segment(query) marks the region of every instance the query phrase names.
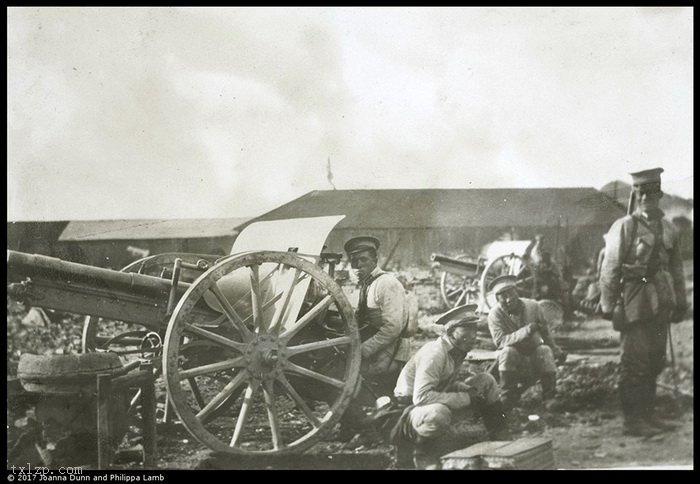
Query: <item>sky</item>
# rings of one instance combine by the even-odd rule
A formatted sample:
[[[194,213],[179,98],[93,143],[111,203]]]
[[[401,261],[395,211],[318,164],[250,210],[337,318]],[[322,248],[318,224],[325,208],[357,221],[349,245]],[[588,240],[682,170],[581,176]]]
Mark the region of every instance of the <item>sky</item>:
[[[601,187],[612,180],[630,181],[629,172],[661,166],[664,191],[687,198],[693,198],[693,11],[691,7],[481,8],[374,7],[264,8],[11,7],[7,9],[7,174],[8,220],[57,220],[254,217],[316,189]]]

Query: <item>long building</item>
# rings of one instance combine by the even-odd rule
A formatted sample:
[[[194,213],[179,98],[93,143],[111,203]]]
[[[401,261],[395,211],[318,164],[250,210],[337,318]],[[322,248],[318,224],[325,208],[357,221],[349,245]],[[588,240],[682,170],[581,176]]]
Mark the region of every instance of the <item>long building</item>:
[[[330,215],[346,215],[329,236],[327,243],[329,251],[342,252],[344,241],[353,236],[365,234],[381,239],[383,257],[392,256],[388,266],[399,268],[411,265],[427,265],[432,252],[455,256],[463,254],[478,255],[487,244],[496,240],[532,240],[538,233],[545,236],[545,248],[560,254],[564,248],[571,265],[582,265],[594,258],[603,244],[602,236],[614,220],[624,214],[624,207],[596,189],[588,187],[577,188],[513,189],[401,189],[313,191],[249,221],[237,229],[241,230],[250,222]]]
[[[108,220],[74,221],[69,222],[58,238],[58,250],[66,254],[70,254],[70,259],[91,265],[119,269],[131,262],[146,256],[169,252],[180,252],[204,254],[229,254],[234,240],[238,233],[235,227],[245,222],[248,218],[225,218],[221,219],[130,220]]]

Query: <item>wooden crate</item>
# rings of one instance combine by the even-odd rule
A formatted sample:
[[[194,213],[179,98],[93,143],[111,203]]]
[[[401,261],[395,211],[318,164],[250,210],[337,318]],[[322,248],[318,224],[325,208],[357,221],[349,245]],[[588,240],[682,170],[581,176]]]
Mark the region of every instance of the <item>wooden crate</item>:
[[[442,469],[516,469],[523,470],[546,469],[555,469],[552,440],[540,437],[518,439],[514,441],[488,441],[478,443],[466,448],[455,451],[441,457]]]

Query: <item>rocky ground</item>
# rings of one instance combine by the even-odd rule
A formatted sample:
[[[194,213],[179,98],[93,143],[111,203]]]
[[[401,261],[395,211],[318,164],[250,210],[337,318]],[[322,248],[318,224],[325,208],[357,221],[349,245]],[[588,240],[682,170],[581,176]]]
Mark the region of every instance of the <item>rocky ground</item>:
[[[660,377],[659,407],[664,414],[674,417],[681,425],[677,430],[647,439],[624,437],[622,433],[621,413],[615,390],[618,334],[612,330],[608,321],[593,319],[582,319],[564,324],[555,330],[555,340],[573,342],[582,350],[571,349],[566,363],[559,367],[558,384],[559,395],[554,405],[547,411],[539,400],[537,387],[533,387],[524,395],[521,407],[511,416],[511,425],[516,437],[539,435],[552,439],[557,469],[634,467],[641,466],[693,466],[693,314],[691,309],[688,320],[672,326],[676,375],[670,365]],[[283,460],[234,460],[212,455],[210,451],[193,439],[185,429],[175,424],[161,424],[158,429],[158,456],[155,467],[163,469],[231,468],[387,469],[391,446],[360,447],[350,451],[332,437],[313,448],[309,455]],[[66,354],[78,352],[80,346],[82,317],[67,315],[49,315],[49,321],[43,321],[41,317],[27,318],[25,308],[8,301],[7,326],[7,360],[8,378],[15,376],[20,353],[27,352],[38,354]],[[424,273],[413,277],[413,286],[419,300],[421,329],[414,342],[415,349],[437,335],[432,323],[443,310],[436,285]],[[31,425],[32,413],[15,413],[8,399],[8,450],[16,446],[19,438]],[[124,461],[119,464],[125,468],[142,468],[142,463],[128,459],[129,453],[124,451]],[[128,433],[121,447],[126,449],[138,444],[138,438]],[[692,271],[689,280],[692,292]]]

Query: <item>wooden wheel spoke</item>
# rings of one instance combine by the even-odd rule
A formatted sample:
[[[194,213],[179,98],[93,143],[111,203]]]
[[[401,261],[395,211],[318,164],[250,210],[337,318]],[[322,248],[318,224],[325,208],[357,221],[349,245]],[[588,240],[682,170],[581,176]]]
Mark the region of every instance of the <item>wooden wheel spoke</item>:
[[[260,280],[261,283],[263,283],[272,277],[281,268],[282,264],[277,264],[277,266]],[[250,298],[250,290],[248,290],[234,302],[233,306],[235,306],[246,301]]]
[[[263,311],[265,311],[271,306],[277,302],[282,296],[281,292],[274,297],[266,302],[262,307]],[[247,326],[252,322],[253,316],[251,313],[250,315],[246,317],[243,321],[243,323]]]
[[[208,404],[197,413],[196,417],[204,421],[210,413],[218,408],[229,396],[233,394],[238,387],[243,384],[248,376],[248,372],[246,370],[242,370],[215,396],[212,399]]]
[[[333,300],[331,295],[327,295],[301,318],[297,321],[295,325],[281,334],[279,338],[288,341],[311,321],[323,311],[329,307]]]
[[[219,326],[224,322],[229,319],[227,314],[223,314],[222,315],[214,319],[214,320],[206,324],[215,327]]]
[[[234,327],[241,335],[244,340],[247,340],[251,338],[250,332],[241,318],[217,285],[215,282],[209,290],[214,294],[224,313]]]
[[[184,331],[191,333],[218,344],[222,346],[236,350],[240,352],[244,352],[246,348],[246,344],[232,340],[228,338],[190,324],[184,323],[183,325]]]
[[[266,410],[267,410],[268,419],[270,426],[273,449],[277,451],[282,443],[281,431],[280,431],[276,406],[274,398],[274,391],[272,382],[266,382],[262,389],[264,397]]]
[[[299,276],[301,272],[300,269],[296,268],[293,276],[289,286],[284,294],[281,305],[278,306],[273,317],[269,328],[270,332],[278,330],[278,327],[281,320],[289,305],[294,289],[301,279],[300,280]]]
[[[203,398],[195,379],[193,378],[187,378],[188,382],[197,403],[200,409],[206,406]]]
[[[350,336],[341,337],[314,342],[288,347],[286,352],[288,357],[301,353],[332,347],[345,344],[349,344],[352,340]]]
[[[284,375],[282,375],[277,379],[283,386],[288,394],[292,399],[300,410],[304,413],[307,418],[310,421],[314,428],[319,428],[321,424],[317,417],[313,413],[311,409],[303,399],[293,387]]]
[[[253,317],[253,322],[256,332],[262,332],[266,330],[263,318],[263,314],[262,301],[260,289],[259,266],[257,263],[248,267],[252,270],[250,274],[251,296],[252,311]]]
[[[179,373],[180,379],[189,379],[194,377],[208,374],[237,367],[245,367],[245,357],[241,356],[235,358],[220,362],[208,364],[197,367],[184,370]]]
[[[302,376],[305,376],[338,388],[344,388],[344,382],[340,380],[335,379],[322,374],[287,361],[287,369],[292,372]]]
[[[259,384],[258,380],[251,381],[246,389],[242,405],[235,426],[233,435],[230,442],[230,447],[235,447],[239,442],[249,411],[252,406],[252,402],[254,394]]]

